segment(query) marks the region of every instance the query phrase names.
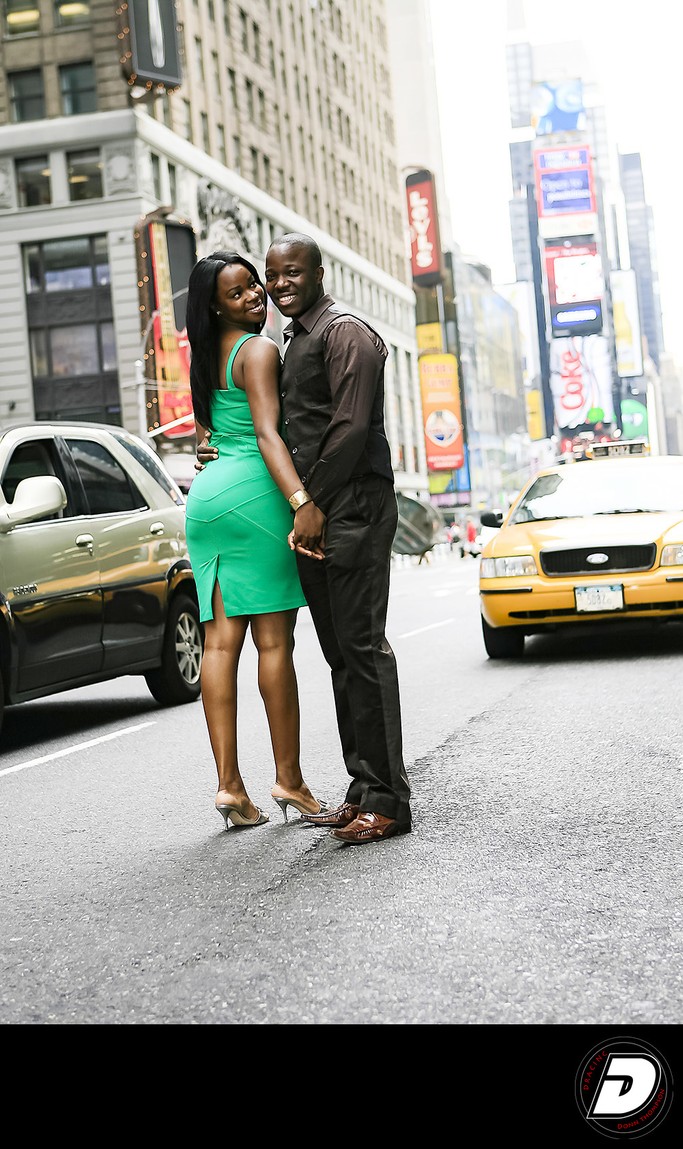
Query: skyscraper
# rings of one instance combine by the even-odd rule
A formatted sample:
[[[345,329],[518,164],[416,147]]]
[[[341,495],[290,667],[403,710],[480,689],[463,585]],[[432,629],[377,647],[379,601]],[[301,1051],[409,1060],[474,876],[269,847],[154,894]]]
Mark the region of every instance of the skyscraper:
[[[647,350],[657,369],[660,369],[660,358],[664,345],[654,227],[652,210],[646,200],[640,153],[628,153],[619,155],[620,175],[625,203],[626,221],[631,267],[635,270],[642,331],[647,343]]]

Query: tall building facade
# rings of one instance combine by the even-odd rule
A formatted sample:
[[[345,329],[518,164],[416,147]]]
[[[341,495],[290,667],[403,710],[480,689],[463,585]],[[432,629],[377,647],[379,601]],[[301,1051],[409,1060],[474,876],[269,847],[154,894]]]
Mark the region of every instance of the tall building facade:
[[[248,5],[229,0],[121,0],[2,0],[0,53],[0,302],[5,322],[0,333],[0,423],[31,419],[88,418],[121,423],[133,430],[159,431],[140,366],[144,358],[148,311],[141,315],[140,221],[155,216],[191,224],[198,258],[217,247],[237,247],[261,266],[270,239],[285,231],[305,231],[319,241],[326,268],[325,286],[344,306],[372,322],[388,344],[387,423],[399,487],[426,489],[415,337],[415,299],[408,273],[402,191],[397,162],[385,2],[369,6],[322,0],[254,0]],[[161,30],[175,27],[179,72],[176,83],[143,83],[131,70],[133,18],[149,22],[147,46],[155,56],[155,18]],[[269,312],[269,332],[278,338],[281,317]],[[169,446],[162,430],[155,437],[160,449]]]
[[[646,200],[640,153],[626,153],[619,156],[621,186],[624,194],[627,232],[631,266],[635,272],[636,277],[642,332],[647,342],[647,351],[659,372],[664,343],[653,216],[652,210]]]

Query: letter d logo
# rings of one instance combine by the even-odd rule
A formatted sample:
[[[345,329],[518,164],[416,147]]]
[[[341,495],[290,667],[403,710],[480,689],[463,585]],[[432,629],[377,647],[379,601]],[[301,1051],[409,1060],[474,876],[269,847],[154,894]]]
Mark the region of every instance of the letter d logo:
[[[640,1038],[621,1037],[608,1040],[591,1050],[579,1066],[575,1082],[575,1097],[580,1111],[591,1128],[612,1139],[643,1137],[662,1121],[667,1114],[673,1099],[673,1081],[671,1071],[661,1052]]]
[[[609,1058],[600,1084],[587,1114],[588,1118],[632,1116],[645,1109],[657,1091],[661,1077],[661,1066],[655,1058],[647,1055],[633,1056],[624,1056],[612,1054]]]

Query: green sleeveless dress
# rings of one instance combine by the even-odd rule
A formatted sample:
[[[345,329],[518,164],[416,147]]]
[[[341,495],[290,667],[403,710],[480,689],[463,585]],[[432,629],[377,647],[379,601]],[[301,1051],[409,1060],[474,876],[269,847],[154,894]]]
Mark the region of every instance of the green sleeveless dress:
[[[234,384],[232,369],[236,354],[245,341],[258,335],[245,334],[235,343],[226,368],[226,388],[214,391],[211,403],[212,428],[211,443],[218,448],[218,457],[197,474],[190,487],[186,504],[186,533],[189,552],[198,592],[201,621],[213,620],[212,596],[217,581],[221,592],[226,616],[241,616],[288,610],[305,605],[294,554],[286,540],[293,524],[288,502],[270,475],[258,447],[246,393]]]

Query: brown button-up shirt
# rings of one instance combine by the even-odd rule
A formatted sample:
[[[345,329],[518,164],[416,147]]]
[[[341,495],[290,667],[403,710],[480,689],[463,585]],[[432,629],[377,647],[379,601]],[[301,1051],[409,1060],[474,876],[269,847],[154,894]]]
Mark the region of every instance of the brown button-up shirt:
[[[338,491],[351,479],[374,473],[393,481],[390,450],[384,426],[384,368],[388,349],[377,332],[355,316],[346,313],[327,293],[305,313],[291,322],[284,331],[286,343],[281,388],[285,436],[298,474],[316,504],[327,514]]]

